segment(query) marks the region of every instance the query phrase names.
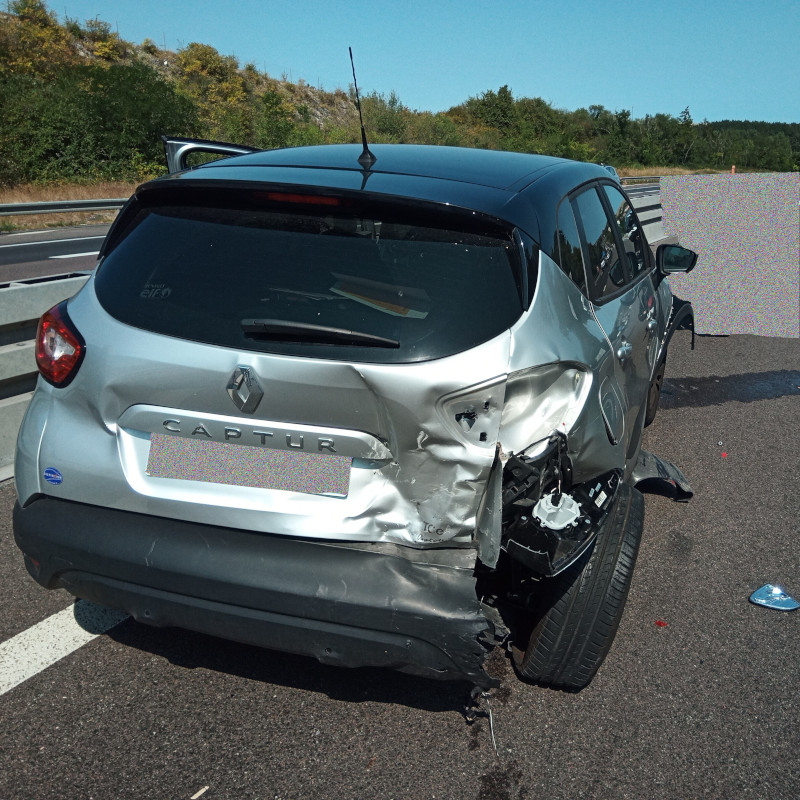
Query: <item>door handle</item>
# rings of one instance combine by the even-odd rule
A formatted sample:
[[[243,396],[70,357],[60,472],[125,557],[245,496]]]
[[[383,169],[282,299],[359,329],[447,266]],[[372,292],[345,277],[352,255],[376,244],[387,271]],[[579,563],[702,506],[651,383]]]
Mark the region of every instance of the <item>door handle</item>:
[[[616,352],[617,358],[622,362],[632,354],[633,349],[632,344],[623,339]]]

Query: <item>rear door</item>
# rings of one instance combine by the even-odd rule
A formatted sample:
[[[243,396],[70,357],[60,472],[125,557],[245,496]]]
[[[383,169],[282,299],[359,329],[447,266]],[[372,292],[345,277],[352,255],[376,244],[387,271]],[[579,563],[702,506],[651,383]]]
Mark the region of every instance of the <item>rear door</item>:
[[[659,307],[661,302],[653,276],[654,260],[641,225],[631,204],[618,188],[612,185],[604,184],[600,196],[605,195],[607,208],[616,224],[617,233],[621,241],[630,285],[642,283],[638,288],[646,307],[642,312],[646,328],[647,360],[648,374],[652,375],[658,353],[658,347],[666,322],[664,310]]]
[[[649,253],[632,209],[619,190],[610,185],[601,184],[587,188],[572,198],[573,209],[580,228],[586,273],[587,290],[596,319],[607,337],[614,357],[614,371],[617,393],[623,404],[624,426],[623,438],[626,449],[626,460],[636,457],[640,441],[646,397],[657,347],[656,294],[650,275]]]

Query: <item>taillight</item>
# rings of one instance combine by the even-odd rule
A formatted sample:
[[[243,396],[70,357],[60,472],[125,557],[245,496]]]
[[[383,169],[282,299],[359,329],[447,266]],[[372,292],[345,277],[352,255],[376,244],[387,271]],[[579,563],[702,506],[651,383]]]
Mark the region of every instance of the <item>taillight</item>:
[[[76,374],[85,352],[85,342],[70,320],[66,310],[67,302],[65,301],[46,312],[40,319],[37,332],[35,353],[38,368],[42,376],[49,382],[58,387],[63,387],[69,384]]]

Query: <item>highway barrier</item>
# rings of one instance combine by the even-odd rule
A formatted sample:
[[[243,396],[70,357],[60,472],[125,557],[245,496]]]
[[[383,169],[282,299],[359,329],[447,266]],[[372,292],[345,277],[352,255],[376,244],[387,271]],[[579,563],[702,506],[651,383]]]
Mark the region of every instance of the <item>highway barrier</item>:
[[[0,204],[0,217],[7,216],[72,212],[86,212],[112,210],[120,209],[128,198],[117,198],[115,199],[100,199],[34,202],[9,204]]]
[[[88,278],[89,272],[82,272],[16,281],[0,284],[0,481],[13,476],[14,451],[18,429],[36,383],[37,371],[34,354],[34,340],[39,317],[48,309],[77,292]]]
[[[663,225],[662,210],[660,192],[631,198],[632,204],[641,223],[648,241],[652,246],[666,242],[677,243],[677,237],[671,237],[666,234]]]
[[[631,177],[621,177],[620,180],[623,186],[633,186],[641,184],[653,184],[658,185],[661,180],[661,176],[635,176]]]

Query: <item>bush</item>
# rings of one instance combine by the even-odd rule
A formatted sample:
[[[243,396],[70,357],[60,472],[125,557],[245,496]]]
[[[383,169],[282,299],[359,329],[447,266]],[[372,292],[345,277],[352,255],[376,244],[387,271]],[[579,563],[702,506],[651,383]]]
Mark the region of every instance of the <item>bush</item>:
[[[0,184],[9,185],[25,182],[116,180],[137,180],[152,173],[163,160],[162,134],[199,134],[197,118],[192,104],[148,66],[138,63],[129,66],[83,66],[65,70],[53,81],[49,82],[31,76],[15,75],[0,81]]]

